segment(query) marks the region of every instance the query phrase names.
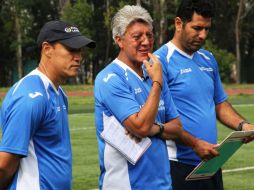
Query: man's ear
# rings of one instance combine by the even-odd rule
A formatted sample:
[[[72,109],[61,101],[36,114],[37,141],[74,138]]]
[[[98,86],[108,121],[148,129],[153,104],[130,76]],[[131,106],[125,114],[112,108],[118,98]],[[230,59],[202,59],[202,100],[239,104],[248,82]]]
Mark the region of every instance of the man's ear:
[[[119,47],[121,50],[123,48],[122,39],[120,36],[116,36],[115,38],[115,42]]]
[[[53,46],[47,42],[43,42],[42,45],[42,52],[45,56],[50,57],[51,57]]]
[[[180,32],[181,31],[183,27],[183,23],[180,17],[176,17],[175,20],[175,28],[177,32]]]

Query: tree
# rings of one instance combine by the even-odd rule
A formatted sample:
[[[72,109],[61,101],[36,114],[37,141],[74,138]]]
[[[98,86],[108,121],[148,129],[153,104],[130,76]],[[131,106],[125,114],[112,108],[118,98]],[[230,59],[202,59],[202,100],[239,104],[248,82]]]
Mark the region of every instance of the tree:
[[[175,16],[176,8],[177,1],[156,0],[152,0],[152,6],[153,6],[152,10],[152,15],[154,22],[153,21],[154,26],[155,40],[155,48],[161,47],[160,46],[164,43],[165,43],[170,39],[173,37],[174,29],[174,20]]]
[[[220,48],[210,40],[206,40],[206,42],[204,48],[208,50],[213,54],[216,59],[217,63],[218,61],[220,76],[222,81],[226,83],[229,83],[233,81],[234,79],[233,72],[233,68],[235,64],[236,60],[236,58],[234,54],[230,52],[225,49]]]
[[[238,10],[235,25],[235,32],[236,50],[236,82],[239,84],[241,81],[241,54],[240,45],[242,29],[242,23],[243,21],[252,9],[254,6],[254,1],[243,0],[239,0]]]
[[[89,3],[85,0],[78,0],[74,2],[68,1],[66,3],[63,7],[62,12],[61,19],[68,21],[77,25],[79,29],[82,34],[88,37],[92,36],[94,32],[93,21],[94,9],[93,5]],[[86,52],[85,58],[82,62],[81,67],[81,75],[75,79],[77,83],[82,82],[88,83],[88,81],[92,81],[91,77],[90,79],[91,73],[91,68],[93,64],[92,59],[92,52],[90,52],[87,48],[85,54]]]
[[[21,78],[23,75],[22,53],[22,46],[24,38],[26,38],[25,42],[26,41],[30,38],[26,36],[32,22],[33,17],[28,13],[22,1],[18,0],[11,0],[7,1],[4,1],[3,4],[2,8],[3,14],[9,14],[8,18],[10,19],[8,23],[8,27],[4,28],[13,34],[13,39],[10,44],[10,48],[11,50],[12,48],[15,53],[16,62],[18,70],[18,78]]]
[[[113,41],[111,32],[111,21],[114,14],[126,4],[132,5],[139,4],[148,10],[154,21],[154,27],[155,39],[154,50],[173,37],[174,29],[174,20],[176,8],[180,1],[178,0],[93,0],[24,0],[2,0],[0,7],[0,37],[1,41],[0,46],[0,86],[8,86],[12,84],[13,68],[19,65],[19,73],[22,73],[22,66],[29,60],[39,59],[34,48],[27,47],[36,47],[36,41],[39,31],[45,22],[61,18],[72,22],[78,25],[81,32],[85,35],[95,40],[97,44],[96,49],[91,51],[86,49],[85,60],[86,64],[82,64],[82,70],[85,77],[85,82],[92,82],[98,72],[114,59],[118,52],[118,50]],[[252,76],[251,68],[254,68],[251,63],[254,61],[254,10],[253,8],[254,0],[216,0],[217,7],[209,37],[212,44],[219,50],[216,54],[222,62],[227,62],[227,64],[219,63],[225,75],[229,75],[226,70],[235,63],[232,54],[237,55],[239,73],[242,71],[242,75],[238,76],[240,83],[248,78],[244,73],[248,73]],[[223,59],[224,55],[227,58]],[[25,51],[28,49],[32,51]]]
[[[40,29],[45,22],[49,20],[58,18],[58,0],[47,0],[43,1],[37,0],[28,0],[24,1],[20,0],[3,0],[1,4],[0,17],[1,28],[0,39],[1,37],[0,49],[1,53],[0,62],[1,69],[0,70],[0,86],[8,86],[16,81],[12,81],[13,75],[13,71],[16,69],[15,64],[16,63],[18,70],[18,78],[21,78],[23,75],[23,67],[25,62],[29,59],[35,59],[36,57],[34,48],[30,48],[31,51],[27,52],[26,49],[31,46],[36,47],[36,40]]]

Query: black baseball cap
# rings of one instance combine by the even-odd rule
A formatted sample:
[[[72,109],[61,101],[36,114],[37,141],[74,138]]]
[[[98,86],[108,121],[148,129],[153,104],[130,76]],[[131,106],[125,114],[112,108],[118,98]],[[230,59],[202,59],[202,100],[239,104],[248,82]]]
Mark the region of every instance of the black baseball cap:
[[[92,40],[82,35],[77,27],[73,24],[63,21],[56,20],[54,21],[50,21],[44,24],[44,25],[40,31],[40,32],[37,39],[37,44],[40,49],[41,47],[43,42],[58,42],[70,48],[74,49],[78,49],[84,47],[94,48],[96,47],[96,43]]]

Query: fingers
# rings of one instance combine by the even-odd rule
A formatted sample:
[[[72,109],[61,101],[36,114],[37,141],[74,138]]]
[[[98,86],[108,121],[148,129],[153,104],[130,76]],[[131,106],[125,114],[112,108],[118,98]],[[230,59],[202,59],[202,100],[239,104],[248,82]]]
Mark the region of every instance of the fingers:
[[[160,62],[158,58],[154,55],[152,53],[148,53],[148,55],[151,60],[153,64],[159,64]]]
[[[219,156],[219,152],[215,149],[211,149],[210,152],[210,154],[212,157]]]
[[[244,130],[242,131],[250,131],[254,130],[254,125],[249,123],[246,123],[244,124],[242,129]],[[254,135],[250,135],[252,136],[246,137],[243,141],[244,143],[248,143],[254,140]]]
[[[218,153],[217,149],[219,146],[219,144],[211,144],[204,141],[200,140],[196,147],[195,151],[199,156],[201,159],[205,160],[209,160],[213,158],[214,157],[219,155],[219,151]]]
[[[219,152],[215,149],[210,149],[208,150],[202,150],[204,151],[201,150],[199,155],[201,159],[206,160],[206,161],[211,159],[217,156],[219,156]]]
[[[147,68],[154,66],[158,66],[157,65],[160,67],[161,67],[160,64],[160,62],[158,58],[154,55],[150,53],[148,53],[149,58],[150,58],[152,63],[150,63],[146,60],[143,61],[143,63],[146,69]]]
[[[243,139],[243,143],[247,144],[248,143],[254,140],[254,135],[252,135]]]
[[[146,60],[144,60],[143,63],[146,69],[146,71],[149,67],[153,66]]]
[[[148,53],[148,55],[152,63],[150,63],[146,60],[143,61],[144,67],[145,67],[148,74],[150,78],[154,81],[154,80],[158,81],[162,86],[162,67],[158,58],[154,55],[150,53]]]
[[[129,136],[129,138],[133,140],[137,143],[139,143],[142,139],[136,136],[131,133],[126,129],[125,130],[125,134]]]

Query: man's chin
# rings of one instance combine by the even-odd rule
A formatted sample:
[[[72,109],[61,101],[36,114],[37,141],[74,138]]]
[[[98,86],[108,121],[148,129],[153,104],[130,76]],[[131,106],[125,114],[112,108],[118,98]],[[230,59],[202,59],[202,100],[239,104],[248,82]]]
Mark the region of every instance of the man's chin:
[[[139,60],[141,60],[142,63],[144,60],[149,60],[148,53],[147,55],[141,56]]]
[[[78,76],[79,72],[80,71],[75,71],[77,72],[72,72],[68,73],[68,78],[72,78]]]
[[[198,45],[197,46],[193,46],[191,47],[191,51],[194,52],[198,51],[202,46]]]

